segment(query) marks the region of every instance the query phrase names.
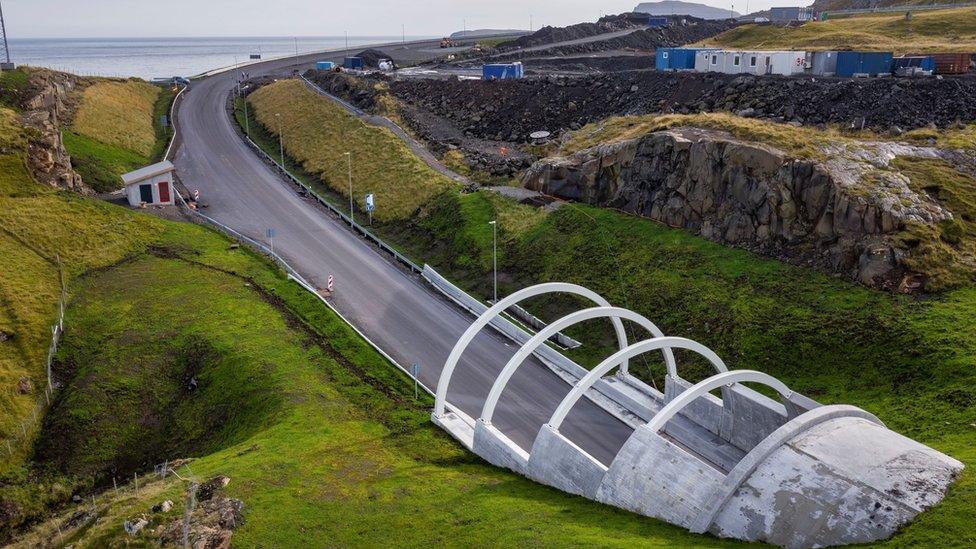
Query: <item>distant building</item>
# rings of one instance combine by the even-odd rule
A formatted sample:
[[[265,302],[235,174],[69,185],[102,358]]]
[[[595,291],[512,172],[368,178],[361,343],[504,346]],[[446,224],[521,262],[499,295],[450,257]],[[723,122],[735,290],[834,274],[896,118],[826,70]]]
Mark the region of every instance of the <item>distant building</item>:
[[[770,15],[769,19],[773,22],[810,21],[814,19],[814,13],[812,8],[808,7],[772,7],[770,10]]]
[[[129,204],[135,208],[142,204],[151,205],[174,205],[174,194],[172,186],[175,167],[170,161],[163,161],[120,176],[125,186],[125,191]]]

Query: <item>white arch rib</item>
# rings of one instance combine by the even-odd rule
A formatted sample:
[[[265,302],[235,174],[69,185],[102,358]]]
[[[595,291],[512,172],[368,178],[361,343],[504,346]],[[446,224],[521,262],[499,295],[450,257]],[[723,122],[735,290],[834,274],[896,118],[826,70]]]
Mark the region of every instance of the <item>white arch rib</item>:
[[[647,425],[648,429],[655,433],[659,432],[671,418],[699,397],[717,388],[737,383],[748,382],[760,383],[773,388],[786,400],[792,395],[792,391],[781,381],[767,374],[751,370],[734,370],[717,374],[694,385],[676,397],[657,413]]]
[[[575,312],[554,322],[538,333],[521,347],[519,351],[510,359],[498,376],[485,402],[481,415],[481,419],[490,424],[497,404],[504,389],[511,378],[525,360],[549,339],[553,335],[566,328],[588,320],[600,318],[607,318],[632,321],[647,330],[656,338],[661,338],[665,336],[658,327],[645,317],[630,310],[616,307],[596,307]],[[663,351],[668,374],[676,377],[676,365],[673,353],[669,348],[665,347]]]
[[[686,349],[697,353],[707,359],[720,374],[729,370],[722,360],[712,351],[700,343],[685,338],[675,337],[660,337],[642,341],[629,346],[621,350],[607,358],[576,383],[554,412],[548,424],[557,431],[571,409],[576,403],[594,383],[623,361],[647,352],[664,349]]]
[[[512,294],[501,300],[482,314],[464,333],[453,348],[444,366],[439,379],[435,396],[435,416],[443,416],[445,412],[447,392],[451,378],[459,360],[464,351],[481,330],[492,320],[506,309],[526,299],[540,295],[551,293],[567,293],[576,295],[586,298],[602,307],[609,307],[610,303],[600,295],[584,287],[567,283],[544,283],[524,289]],[[619,318],[613,318],[613,322],[619,345],[623,348],[627,346],[627,339],[623,324]],[[628,363],[624,360],[616,362],[626,371]]]

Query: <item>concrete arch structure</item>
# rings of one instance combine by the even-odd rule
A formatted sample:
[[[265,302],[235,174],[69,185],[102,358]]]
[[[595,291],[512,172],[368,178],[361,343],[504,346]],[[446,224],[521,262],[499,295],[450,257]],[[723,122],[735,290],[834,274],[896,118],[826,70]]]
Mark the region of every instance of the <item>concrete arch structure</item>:
[[[826,546],[870,542],[886,538],[940,500],[964,467],[959,461],[887,429],[876,417],[854,406],[824,406],[791,390],[786,384],[765,373],[748,370],[729,370],[721,358],[705,346],[689,339],[665,336],[649,320],[636,313],[602,303],[598,295],[574,285],[546,284],[514,294],[479,317],[459,341],[444,368],[452,371],[465,347],[500,311],[521,299],[554,291],[568,291],[595,301],[598,306],[569,314],[528,339],[497,375],[477,421],[444,411],[450,372],[443,373],[438,387],[439,405],[431,419],[487,461],[561,490],[672,523],[696,532],[792,547]],[[525,359],[541,348],[552,333],[592,318],[612,318],[621,348],[588,372],[577,365],[562,372],[577,379],[546,423],[538,431],[530,451],[525,451],[490,424],[504,388]],[[558,431],[575,404],[584,396],[636,427],[607,466]],[[668,369],[664,394],[627,375],[625,361],[653,350],[663,352]],[[687,349],[706,358],[718,373],[694,385],[678,377],[672,349]],[[628,346],[622,324],[625,319],[646,328],[654,337]],[[758,382],[778,392],[779,402],[741,384]],[[620,375],[603,377],[619,366]],[[721,387],[721,399],[710,393]]]
[[[447,399],[447,393],[451,378],[462,354],[478,334],[485,327],[496,317],[508,308],[530,298],[551,293],[563,293],[575,295],[585,298],[602,307],[607,307],[611,306],[607,300],[598,294],[584,287],[567,283],[544,283],[521,290],[504,298],[486,311],[465,331],[452,350],[443,368],[439,379],[435,396],[435,404],[434,417],[444,416]],[[628,341],[622,322],[618,319],[612,319],[619,345],[622,349],[627,346]],[[622,366],[626,369],[626,361]]]
[[[646,427],[649,431],[656,433],[660,432],[668,421],[698,398],[717,388],[745,382],[760,383],[775,389],[786,402],[793,393],[786,385],[779,380],[767,374],[751,370],[736,370],[734,371],[725,371],[701,381],[679,395],[656,414]]]
[[[685,349],[695,352],[708,360],[719,373],[727,372],[728,368],[718,355],[703,345],[690,339],[675,337],[658,337],[630,345],[607,358],[576,383],[554,412],[548,424],[557,431],[576,402],[602,377],[622,362],[641,354],[666,348],[671,349]]]
[[[645,329],[657,338],[665,337],[662,331],[652,322],[643,316],[627,309],[612,307],[596,307],[572,313],[554,322],[538,333],[521,347],[500,372],[487,397],[479,419],[490,424],[499,399],[505,387],[520,366],[532,354],[552,336],[564,329],[585,321],[602,318],[607,318],[630,321]],[[668,375],[677,376],[677,368],[675,358],[670,348],[664,347],[662,350]]]

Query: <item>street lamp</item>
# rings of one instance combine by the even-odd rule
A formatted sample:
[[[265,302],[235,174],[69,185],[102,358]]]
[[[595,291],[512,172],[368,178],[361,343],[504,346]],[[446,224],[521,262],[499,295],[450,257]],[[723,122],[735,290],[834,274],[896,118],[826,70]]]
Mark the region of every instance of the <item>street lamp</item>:
[[[497,219],[489,222],[492,227],[493,241],[493,303],[497,303],[498,299],[497,265]]]
[[[283,136],[281,122],[281,116],[279,112],[275,114],[278,124],[279,142],[280,151],[281,167],[283,171],[285,168],[283,146]]]
[[[351,224],[355,226],[354,213],[353,196],[352,177],[351,152],[346,152],[345,155],[347,159],[348,171],[349,199],[349,205]]]

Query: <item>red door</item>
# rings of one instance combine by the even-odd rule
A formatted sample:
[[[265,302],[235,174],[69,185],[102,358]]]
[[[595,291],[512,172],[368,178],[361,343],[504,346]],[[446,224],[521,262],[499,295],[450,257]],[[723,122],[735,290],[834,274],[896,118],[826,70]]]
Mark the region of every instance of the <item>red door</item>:
[[[163,181],[158,183],[159,202],[164,204],[170,202],[170,188],[168,182]]]

